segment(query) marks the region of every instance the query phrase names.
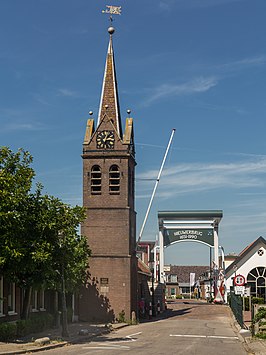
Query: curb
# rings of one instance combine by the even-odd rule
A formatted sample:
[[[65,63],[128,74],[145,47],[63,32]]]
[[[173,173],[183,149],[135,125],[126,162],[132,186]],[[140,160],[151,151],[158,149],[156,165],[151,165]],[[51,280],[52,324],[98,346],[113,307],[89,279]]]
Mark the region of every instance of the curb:
[[[0,355],[10,355],[31,353],[49,350],[65,346],[66,345],[71,345],[77,343],[85,342],[90,340],[98,336],[99,336],[110,333],[112,331],[123,328],[127,326],[129,326],[129,324],[125,323],[120,323],[122,324],[117,323],[119,324],[112,324],[107,328],[91,334],[89,334],[83,337],[79,336],[74,337],[70,340],[71,339],[67,340],[61,342],[53,343],[46,345],[39,346],[30,344],[27,348],[27,346],[25,343],[25,349],[7,351],[3,352],[0,351]]]
[[[68,344],[68,342],[67,341],[63,341],[63,342],[41,346],[29,346],[28,348],[20,350],[16,350],[10,351],[0,352],[0,355],[7,355],[20,354],[24,354],[30,352],[35,352],[48,350],[56,348],[62,347]]]

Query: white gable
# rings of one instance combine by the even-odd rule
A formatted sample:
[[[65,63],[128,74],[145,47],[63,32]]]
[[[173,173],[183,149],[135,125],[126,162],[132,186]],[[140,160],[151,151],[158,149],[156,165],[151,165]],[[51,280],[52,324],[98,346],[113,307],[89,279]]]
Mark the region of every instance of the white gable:
[[[234,276],[239,274],[244,276],[246,280],[248,275],[250,271],[256,267],[265,267],[266,269],[266,245],[261,240],[256,246],[256,242],[253,248],[252,245],[250,249],[237,263],[237,260],[232,264],[237,266],[234,271],[233,267],[228,274],[226,276],[226,288],[228,292],[230,290],[230,286],[233,286],[233,280]]]

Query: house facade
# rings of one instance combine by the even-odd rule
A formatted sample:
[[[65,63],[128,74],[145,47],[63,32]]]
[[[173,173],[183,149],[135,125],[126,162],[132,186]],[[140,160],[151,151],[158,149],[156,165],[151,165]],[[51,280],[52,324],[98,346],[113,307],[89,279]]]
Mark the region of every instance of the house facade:
[[[210,266],[186,266],[168,265],[164,266],[166,289],[166,298],[187,297],[193,296],[198,297],[203,297],[203,290],[205,296],[205,288],[201,290],[201,285],[204,285],[200,281],[204,274],[208,273]],[[193,282],[191,282],[191,274],[193,274]]]
[[[237,256],[231,256],[230,264],[228,266],[225,271],[225,279],[226,293],[229,294],[230,290],[234,290],[234,281],[237,277],[244,280],[243,286],[249,289],[251,296],[256,297],[264,298],[266,304],[266,241],[263,237],[259,237],[249,245]]]
[[[23,290],[14,283],[6,280],[4,276],[0,276],[0,322],[13,322],[19,320],[21,314],[23,303]],[[54,314],[58,311],[58,295],[55,291],[47,290],[32,290],[30,302],[30,314],[33,315],[41,314],[46,312]],[[68,304],[71,308],[71,295],[68,299]]]

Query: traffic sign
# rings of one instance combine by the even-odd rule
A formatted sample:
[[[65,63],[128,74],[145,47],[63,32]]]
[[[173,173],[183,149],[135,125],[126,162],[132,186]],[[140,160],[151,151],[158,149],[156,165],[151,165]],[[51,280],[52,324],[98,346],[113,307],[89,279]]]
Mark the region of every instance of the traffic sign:
[[[237,274],[234,278],[234,285],[237,286],[244,286],[246,281],[245,282],[245,278],[244,276],[239,274],[238,276]]]
[[[244,296],[245,291],[245,287],[243,286],[235,286],[234,289],[236,295],[239,295]]]

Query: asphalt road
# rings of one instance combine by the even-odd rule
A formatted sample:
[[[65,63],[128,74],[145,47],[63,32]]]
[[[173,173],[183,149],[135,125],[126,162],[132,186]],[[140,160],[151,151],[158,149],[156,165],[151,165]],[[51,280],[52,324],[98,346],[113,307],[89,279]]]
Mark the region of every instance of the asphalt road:
[[[210,354],[219,355],[229,354],[238,355],[248,354],[244,347],[243,343],[238,336],[236,328],[234,327],[229,308],[222,305],[214,305],[197,302],[189,302],[179,301],[168,306],[167,316],[160,319],[145,322],[135,326],[129,326],[113,332],[107,335],[98,337],[92,341],[87,343],[77,344],[47,351],[44,353],[55,355],[63,354],[67,355],[78,354],[82,355],[105,354],[113,355],[125,352],[129,352],[133,354],[158,355],[173,354],[206,355]]]

